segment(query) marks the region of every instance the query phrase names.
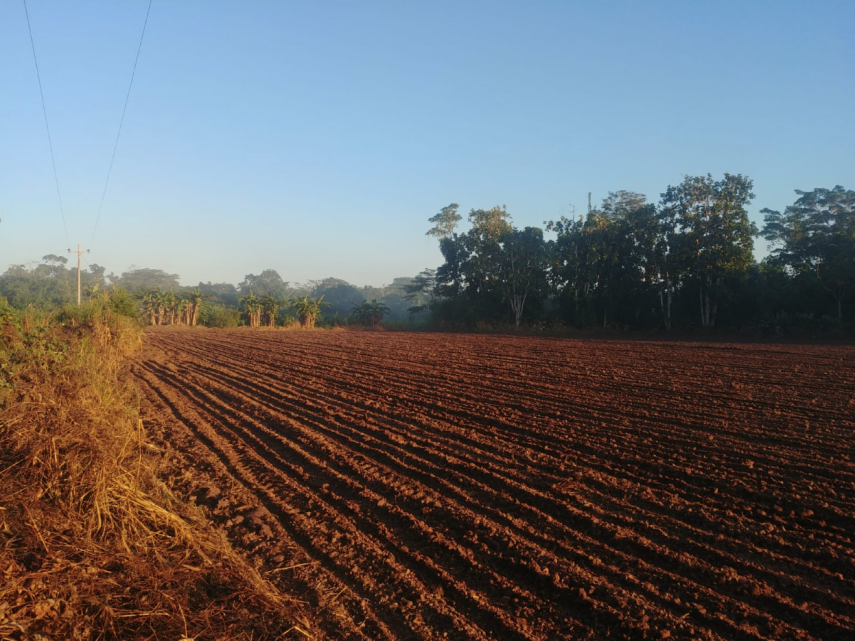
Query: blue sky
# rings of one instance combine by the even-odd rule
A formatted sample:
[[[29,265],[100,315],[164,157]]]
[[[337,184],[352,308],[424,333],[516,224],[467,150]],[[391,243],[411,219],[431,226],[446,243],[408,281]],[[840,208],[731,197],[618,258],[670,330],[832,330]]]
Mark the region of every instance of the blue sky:
[[[743,173],[754,179],[753,220],[764,206],[780,210],[795,200],[793,189],[855,185],[855,2],[331,2],[181,2],[154,0],[110,184],[89,260],[118,273],[133,265],[177,272],[185,285],[204,280],[239,282],[245,274],[273,268],[291,282],[336,275],[357,284],[381,284],[441,263],[435,240],[425,236],[428,218],[453,201],[462,211],[505,203],[517,226],[535,225],[585,207],[589,190],[597,203],[610,191],[629,188],[653,199],[685,174]],[[69,236],[63,232],[23,5],[9,0],[0,5],[0,269],[63,251],[71,244],[89,246],[148,1],[72,2],[29,0],[28,6],[41,73]]]

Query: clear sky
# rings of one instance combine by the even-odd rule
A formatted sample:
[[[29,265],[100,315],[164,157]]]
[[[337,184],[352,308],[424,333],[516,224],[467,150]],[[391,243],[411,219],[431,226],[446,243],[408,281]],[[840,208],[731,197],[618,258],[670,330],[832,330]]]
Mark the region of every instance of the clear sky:
[[[100,223],[88,259],[118,273],[133,265],[177,272],[185,285],[208,280],[238,283],[247,274],[274,267],[289,282],[336,275],[358,285],[381,284],[441,263],[435,240],[425,236],[428,218],[453,201],[463,212],[505,203],[517,226],[534,225],[586,207],[589,190],[597,203],[610,191],[629,188],[653,199],[685,174],[743,173],[754,179],[753,220],[764,206],[780,210],[795,200],[793,190],[855,184],[855,1],[635,2],[443,2],[154,1]],[[45,97],[69,237],[63,230],[22,1],[2,0],[0,16],[0,270],[81,244],[89,247],[148,1],[28,1]]]

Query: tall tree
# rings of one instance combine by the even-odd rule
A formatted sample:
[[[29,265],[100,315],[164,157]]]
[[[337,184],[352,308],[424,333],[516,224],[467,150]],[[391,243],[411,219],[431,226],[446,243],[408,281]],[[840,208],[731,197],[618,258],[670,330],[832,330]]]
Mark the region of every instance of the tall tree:
[[[548,223],[547,229],[558,234],[552,247],[550,278],[565,319],[580,325],[600,323],[605,327],[611,321],[620,325],[645,325],[653,321],[649,312],[660,292],[661,273],[662,231],[655,206],[646,204],[646,196],[634,192],[623,190],[609,193],[601,207],[576,220],[563,219]]]
[[[684,276],[698,291],[701,324],[704,328],[714,326],[719,303],[725,298],[731,281],[745,276],[753,260],[753,236],[757,234],[756,226],[749,221],[746,207],[754,197],[752,191],[753,183],[748,177],[725,173],[722,180],[714,180],[712,176],[686,176],[680,185],[668,187],[662,195],[661,208],[665,223],[670,232],[669,251],[675,253]]]
[[[223,304],[237,307],[239,303],[239,294],[237,289],[232,283],[213,283],[209,281],[208,283],[200,282],[197,288],[201,294],[209,298],[213,298],[219,301]]]
[[[242,282],[239,284],[238,289],[243,296],[248,296],[252,291],[258,296],[270,295],[280,299],[288,297],[288,283],[284,281],[276,270],[272,269],[267,269],[262,271],[260,275],[247,274]]]
[[[404,295],[404,299],[412,304],[407,311],[412,315],[418,314],[426,310],[432,309],[435,303],[436,291],[436,270],[427,267],[407,283],[403,285]]]
[[[504,206],[487,210],[479,209],[470,211],[468,219],[472,227],[462,238],[466,256],[462,272],[467,284],[466,289],[469,295],[487,306],[491,304],[491,299],[498,299],[501,295],[501,283],[503,263],[501,241],[505,234],[513,230],[510,216]]]
[[[312,290],[312,297],[316,299],[322,297],[328,309],[328,317],[346,317],[350,312],[354,304],[358,305],[366,299],[365,293],[355,286],[341,279],[335,278],[326,278],[319,282]]]
[[[616,192],[609,192],[607,196],[603,201],[601,209],[606,216],[614,218],[620,217],[624,217],[644,206],[647,200],[645,195],[639,193],[626,190],[620,190]]]
[[[459,205],[455,203],[451,204],[441,209],[439,213],[431,217],[429,220],[434,225],[426,234],[442,239],[452,235],[462,217],[457,212]]]
[[[443,255],[444,263],[437,268],[435,277],[437,294],[443,298],[454,299],[461,295],[464,286],[463,273],[463,267],[466,257],[466,251],[463,245],[463,239],[457,234],[440,240],[440,251]]]
[[[836,185],[832,190],[819,188],[809,192],[795,190],[800,197],[782,213],[768,209],[760,210],[764,215],[763,237],[773,246],[772,256],[774,261],[788,270],[793,277],[802,280],[812,280],[831,296],[836,304],[838,322],[843,322],[843,304],[855,291],[855,192]]]
[[[576,325],[582,325],[582,316],[591,283],[590,272],[590,262],[587,257],[588,251],[588,236],[583,233],[584,217],[580,215],[577,219],[562,216],[558,221],[549,221],[546,226],[547,230],[557,234],[550,255],[550,263],[549,278],[566,320]]]
[[[76,272],[64,267],[65,257],[48,255],[43,258],[45,262],[30,269],[23,265],[12,265],[0,278],[0,296],[5,297],[10,305],[17,308],[23,308],[32,305],[49,308],[71,302],[76,295]],[[89,286],[91,282],[89,273],[84,271],[83,280],[84,286]]]
[[[503,233],[510,231],[512,227],[511,222],[511,217],[504,205],[500,207],[496,206],[488,210],[480,209],[472,209],[468,216],[468,220],[472,227],[470,233],[482,243],[491,242],[497,242]]]
[[[547,253],[542,230],[534,227],[527,227],[522,230],[512,229],[504,233],[501,239],[504,267],[502,278],[505,299],[509,302],[514,316],[515,327],[519,327],[526,303],[530,296],[545,291],[547,287],[546,271],[547,267]]]
[[[133,293],[149,289],[159,289],[165,291],[173,291],[179,289],[180,285],[178,281],[179,277],[177,274],[169,274],[160,269],[138,268],[124,272],[119,278],[111,275],[110,279],[112,283],[118,286],[123,287],[129,292]]]

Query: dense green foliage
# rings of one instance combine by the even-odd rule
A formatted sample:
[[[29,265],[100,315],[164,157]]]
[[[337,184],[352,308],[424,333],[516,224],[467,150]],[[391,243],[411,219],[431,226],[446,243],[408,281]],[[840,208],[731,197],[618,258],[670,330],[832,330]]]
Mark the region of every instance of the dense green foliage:
[[[855,288],[855,192],[838,186],[833,189],[816,189],[811,192],[797,191],[799,199],[782,213],[764,208],[765,222],[762,234],[775,248],[768,262],[769,266],[785,276],[784,283],[793,287],[795,295],[805,301],[806,308],[826,311],[829,298],[835,304],[837,323],[844,323],[844,303],[851,303]]]
[[[12,265],[0,278],[0,296],[4,297],[13,308],[23,309],[30,305],[41,307],[52,308],[75,300],[77,283],[76,269],[67,268],[68,258],[50,254],[43,257],[42,263],[32,268],[21,265]],[[90,291],[104,283],[103,268],[93,265],[81,274],[81,281],[83,289]]]
[[[448,206],[430,220],[445,262],[434,273],[422,273],[407,290],[412,294],[431,295],[419,308],[429,307],[434,322],[443,326],[480,327],[529,324],[586,328],[691,329],[696,327],[783,333],[794,331],[813,334],[841,330],[855,318],[855,193],[840,187],[801,192],[795,204],[782,213],[764,209],[765,225],[761,231],[748,219],[747,207],[754,197],[750,178],[726,173],[723,178],[686,176],[681,184],[667,187],[658,205],[648,203],[645,195],[624,191],[610,193],[601,206],[581,216],[545,222],[546,231],[555,236],[548,240],[539,228],[516,229],[504,207],[469,212],[470,230],[457,234],[456,204]],[[754,259],[754,239],[759,233],[772,244],[773,252],[759,264]]]
[[[369,300],[379,301],[385,308],[384,316],[399,322],[413,321],[409,309],[412,305],[407,288],[415,279],[406,277],[395,278],[390,286],[359,288],[341,279],[331,278],[293,285],[283,280],[274,269],[263,270],[260,275],[248,274],[238,286],[228,283],[199,283],[196,288],[180,287],[177,275],[154,269],[132,269],[120,275],[106,274],[103,267],[93,265],[81,273],[83,300],[90,300],[104,291],[121,292],[123,311],[138,314],[145,323],[155,325],[202,325],[211,327],[278,326],[300,321],[302,301],[324,301],[312,321],[335,325],[347,325],[352,320],[351,310]],[[47,311],[72,302],[76,299],[76,269],[67,267],[67,258],[47,255],[41,264],[31,267],[20,265],[12,266],[0,278],[0,300],[13,309],[35,308]],[[426,307],[415,318],[427,319]]]
[[[459,231],[458,204],[452,203],[428,220],[432,225],[427,234],[437,238],[444,263],[412,277],[397,278],[385,287],[359,287],[336,277],[292,285],[272,269],[246,275],[240,284],[201,282],[194,288],[180,287],[177,276],[160,270],[133,268],[117,276],[94,264],[80,274],[86,300],[111,290],[123,313],[138,313],[147,323],[211,326],[353,325],[377,326],[385,322],[431,325],[449,328],[552,327],[656,330],[708,328],[776,334],[826,335],[846,331],[855,324],[855,192],[840,187],[796,192],[797,200],[783,212],[763,208],[764,224],[760,230],[748,219],[747,208],[754,198],[750,178],[726,173],[720,180],[707,176],[686,176],[680,184],[668,187],[655,205],[640,193],[615,191],[585,214],[545,222],[543,227],[516,228],[505,206],[470,210],[467,231]],[[10,307],[50,309],[72,302],[76,295],[76,272],[62,256],[48,255],[36,266],[13,265],[0,278],[0,300]],[[769,243],[770,253],[759,264],[754,257],[754,240],[758,235]]]
[[[375,299],[371,301],[365,301],[358,305],[354,303],[350,316],[356,323],[368,327],[379,327],[382,323],[384,317],[390,313],[390,309],[385,305]]]

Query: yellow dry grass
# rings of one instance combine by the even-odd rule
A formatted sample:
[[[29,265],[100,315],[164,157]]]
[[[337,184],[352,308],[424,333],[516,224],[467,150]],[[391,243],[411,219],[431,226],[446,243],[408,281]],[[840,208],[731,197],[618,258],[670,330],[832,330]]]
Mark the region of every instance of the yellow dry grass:
[[[282,594],[229,546],[223,535],[206,521],[199,511],[177,500],[157,476],[158,460],[154,448],[147,444],[136,391],[125,379],[127,360],[140,343],[140,330],[132,320],[111,312],[106,304],[93,303],[91,309],[68,315],[63,322],[33,313],[1,321],[0,338],[0,639],[235,639],[312,638],[312,625],[302,604]]]

